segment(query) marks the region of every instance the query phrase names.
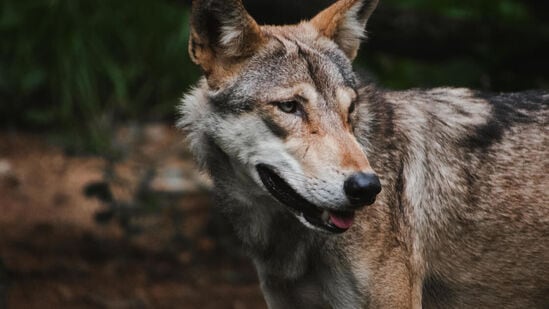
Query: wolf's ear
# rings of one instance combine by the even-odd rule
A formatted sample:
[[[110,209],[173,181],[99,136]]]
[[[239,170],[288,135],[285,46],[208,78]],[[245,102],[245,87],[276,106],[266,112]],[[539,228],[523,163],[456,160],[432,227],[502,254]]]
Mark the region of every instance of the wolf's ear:
[[[208,77],[220,70],[230,70],[231,66],[252,55],[261,45],[264,40],[259,26],[247,12],[240,0],[193,0],[191,22],[191,31],[189,43],[189,53],[193,61],[202,67]]]
[[[335,3],[315,16],[310,22],[321,34],[335,41],[348,57],[351,61],[356,57],[361,41],[365,36],[365,26],[370,16],[378,4],[378,0],[340,0]]]

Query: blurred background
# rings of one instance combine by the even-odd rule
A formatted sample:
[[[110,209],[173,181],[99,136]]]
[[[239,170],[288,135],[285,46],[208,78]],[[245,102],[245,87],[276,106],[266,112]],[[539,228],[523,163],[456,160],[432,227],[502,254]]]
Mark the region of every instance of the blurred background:
[[[79,0],[1,0],[0,5],[0,308],[264,308],[253,267],[239,251],[228,227],[212,208],[209,179],[197,171],[181,134],[174,129],[175,108],[181,95],[198,79],[200,72],[188,59],[187,46],[190,1],[178,0],[91,1]],[[362,75],[386,88],[399,89],[448,85],[469,87],[494,92],[549,88],[549,2],[536,0],[381,0],[381,4],[368,23],[369,38],[354,65]],[[260,24],[293,23],[311,16],[334,1],[326,0],[249,0],[243,2]]]

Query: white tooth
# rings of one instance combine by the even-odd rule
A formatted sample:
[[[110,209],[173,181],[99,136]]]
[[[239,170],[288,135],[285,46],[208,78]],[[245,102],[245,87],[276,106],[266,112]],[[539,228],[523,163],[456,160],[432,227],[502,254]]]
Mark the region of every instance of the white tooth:
[[[329,223],[330,214],[329,213],[327,210],[324,210],[321,216],[322,220],[327,223]]]

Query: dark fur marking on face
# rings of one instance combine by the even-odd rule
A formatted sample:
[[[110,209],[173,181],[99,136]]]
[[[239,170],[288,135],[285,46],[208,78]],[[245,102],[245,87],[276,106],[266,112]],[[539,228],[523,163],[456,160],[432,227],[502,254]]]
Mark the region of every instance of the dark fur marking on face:
[[[236,95],[239,91],[234,90],[232,86],[219,93],[209,97],[209,101],[212,105],[215,111],[220,114],[237,115],[253,111],[255,106],[254,101],[250,98],[245,97]]]
[[[314,84],[316,89],[322,89],[322,86],[318,78],[316,70],[313,65],[309,58],[308,53],[307,54],[297,42],[296,44],[298,48],[298,53],[301,58],[306,62],[309,75],[313,81]]]
[[[262,116],[262,120],[274,135],[280,138],[284,139],[289,135],[288,131],[279,125],[272,119],[267,116]]]
[[[287,48],[286,50],[285,45],[277,36],[267,33],[264,34],[267,39],[271,39],[275,41],[280,45],[280,48],[276,48],[269,57],[270,58],[281,58],[285,57],[287,53]]]
[[[357,88],[356,76],[352,70],[352,66],[348,62],[345,57],[334,50],[329,50],[325,51],[318,51],[319,53],[316,57],[321,57],[323,61],[329,61],[336,67],[342,78],[345,86],[355,89]],[[318,76],[320,71],[315,64],[312,59],[312,55],[301,47],[299,43],[295,42],[297,43],[299,56],[306,61],[309,74],[313,81],[317,89],[322,89],[322,82]]]
[[[357,83],[355,74],[352,70],[352,66],[351,65],[345,56],[340,53],[342,52],[337,52],[334,50],[330,50],[322,52],[338,69],[340,74],[343,78],[345,86],[355,89],[357,88]]]
[[[507,130],[518,124],[527,124],[537,121],[531,116],[527,114],[534,112],[543,108],[547,108],[549,104],[549,99],[544,99],[542,92],[536,91],[529,91],[531,92],[520,93],[503,96],[482,94],[478,93],[477,97],[487,100],[491,105],[493,109],[492,115],[485,124],[477,127],[474,133],[467,138],[462,142],[463,146],[475,150],[485,151],[487,148],[500,141]]]

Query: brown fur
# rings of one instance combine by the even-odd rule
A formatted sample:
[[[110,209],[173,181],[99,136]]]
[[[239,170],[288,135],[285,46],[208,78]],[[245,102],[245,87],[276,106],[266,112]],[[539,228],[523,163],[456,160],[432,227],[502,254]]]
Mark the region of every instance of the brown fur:
[[[355,57],[364,26],[378,1],[340,0],[309,22],[287,26],[257,26],[238,1],[195,0],[193,12],[192,58],[205,70],[208,78],[183,100],[181,125],[187,132],[196,157],[209,171],[227,207],[226,212],[245,248],[254,260],[268,304],[276,308],[549,308],[549,269],[548,144],[549,94],[545,92],[489,95],[465,89],[445,88],[392,92],[361,84],[352,72],[350,62]],[[383,188],[375,203],[356,212],[355,224],[341,236],[326,235],[309,227],[300,214],[275,198],[257,176],[257,164],[270,164],[299,195],[322,210],[348,210],[347,200],[341,200],[343,181],[352,173],[373,171],[380,177]],[[205,31],[197,16],[213,18],[232,27],[220,30],[221,38]],[[277,103],[296,100],[300,109],[297,114],[281,111]],[[350,113],[351,103],[356,103],[355,111]]]

